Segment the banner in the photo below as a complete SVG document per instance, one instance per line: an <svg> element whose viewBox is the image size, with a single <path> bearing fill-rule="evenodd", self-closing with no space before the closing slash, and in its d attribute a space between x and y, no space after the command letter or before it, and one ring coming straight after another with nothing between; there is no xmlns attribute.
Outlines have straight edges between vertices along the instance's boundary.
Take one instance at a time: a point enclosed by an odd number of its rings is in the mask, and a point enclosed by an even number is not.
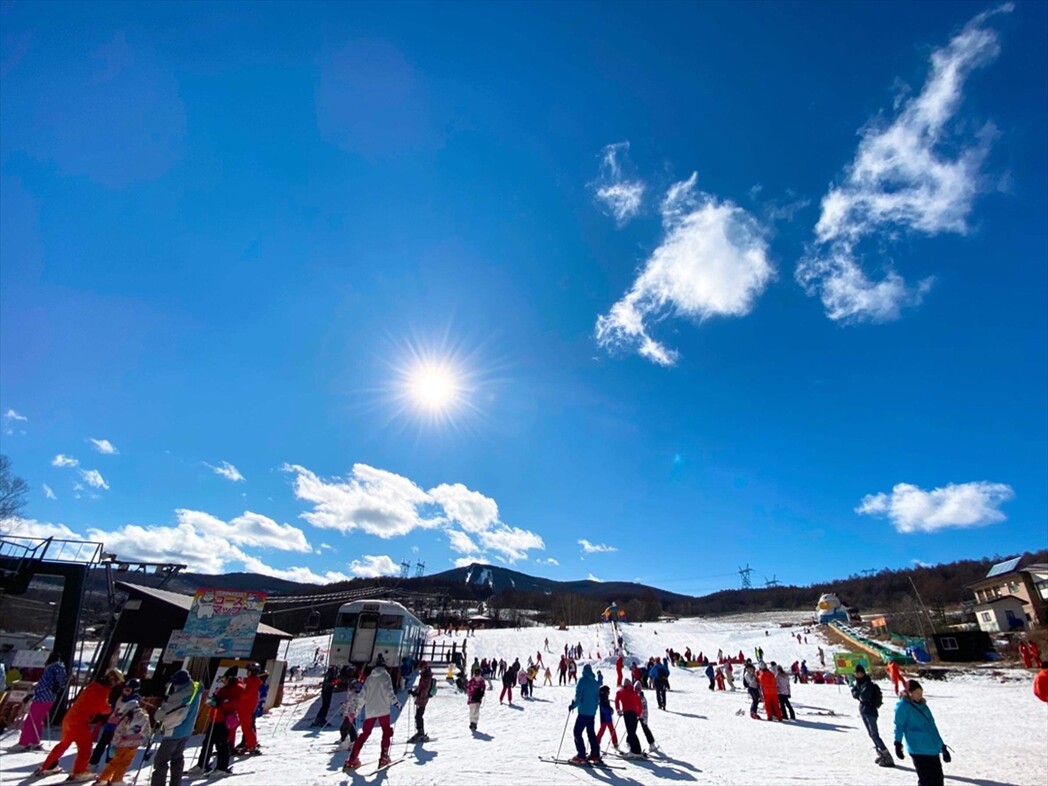
<svg viewBox="0 0 1048 786"><path fill-rule="evenodd" d="M870 669L868 656L850 652L837 652L834 656L834 660L837 674L848 675L854 675L855 667L861 664L868 673Z"/></svg>
<svg viewBox="0 0 1048 786"><path fill-rule="evenodd" d="M251 652L267 593L263 592L198 589L194 596L184 627L181 631L172 631L164 660L181 660L188 657L210 657L247 658Z"/></svg>

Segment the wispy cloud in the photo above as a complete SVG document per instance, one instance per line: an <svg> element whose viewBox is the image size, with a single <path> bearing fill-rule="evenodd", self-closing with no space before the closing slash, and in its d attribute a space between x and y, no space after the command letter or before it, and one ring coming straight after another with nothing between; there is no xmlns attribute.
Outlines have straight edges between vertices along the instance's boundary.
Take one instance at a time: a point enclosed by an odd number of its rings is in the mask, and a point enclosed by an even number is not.
<svg viewBox="0 0 1048 786"><path fill-rule="evenodd" d="M88 470L80 469L79 472L81 477L87 485L96 489L109 490L109 485L98 470Z"/></svg>
<svg viewBox="0 0 1048 786"><path fill-rule="evenodd" d="M895 117L888 124L877 117L864 128L854 161L847 167L840 183L829 190L822 201L820 218L815 228L815 244L797 266L796 278L809 295L820 297L829 318L843 322L882 322L898 319L904 308L917 306L933 285L933 278L926 278L911 286L887 265L878 281L868 277L858 245L866 238L883 235L890 239L898 230L912 230L932 237L944 232L966 234L974 200L982 188L981 169L997 130L990 123L963 138L952 122L962 104L964 83L972 71L991 62L999 52L998 34L982 25L993 15L1014 9L1010 3L975 17L948 45L932 52L930 73L919 95L898 102Z"/></svg>
<svg viewBox="0 0 1048 786"><path fill-rule="evenodd" d="M357 530L386 539L405 535L417 529L443 529L453 550L459 553L490 552L500 558L511 562L528 558L528 551L545 549L541 536L528 530L510 526L501 520L497 504L494 500L461 484L441 484L427 491L405 477L362 464L355 464L346 479L325 480L301 465L285 465L282 469L294 475L293 487L296 497L312 504L312 509L302 514L302 518L314 526L349 533Z"/></svg>
<svg viewBox="0 0 1048 786"><path fill-rule="evenodd" d="M629 142L626 141L608 145L602 150L600 173L598 179L594 185L596 197L615 219L618 226L622 227L640 212L646 187L645 183L638 179L628 179L623 172L623 165L628 159Z"/></svg>
<svg viewBox="0 0 1048 786"><path fill-rule="evenodd" d="M664 229L663 240L648 259L627 294L597 319L595 334L598 344L608 349L635 350L642 356L660 365L673 366L679 354L654 339L650 331L651 325L672 316L699 322L718 316L745 316L776 273L769 259L764 230L750 214L730 201L722 201L696 190L697 173L688 179L670 186L660 207Z"/></svg>
<svg viewBox="0 0 1048 786"><path fill-rule="evenodd" d="M618 551L617 547L601 544L595 544L585 539L579 539L577 542L582 548L583 553L591 554L592 553L608 553Z"/></svg>
<svg viewBox="0 0 1048 786"><path fill-rule="evenodd" d="M6 435L12 435L16 433L14 424L19 422L24 423L28 422L28 418L10 407L3 415L3 430ZM18 429L19 433L23 434L26 432L22 429Z"/></svg>
<svg viewBox="0 0 1048 786"><path fill-rule="evenodd" d="M895 484L891 493L878 493L865 496L855 510L859 514L888 518L899 533L933 532L949 528L976 527L1004 521L1006 517L998 508L1014 497L1014 490L1008 484L977 481L960 484L950 484L945 487L925 490L908 483Z"/></svg>
<svg viewBox="0 0 1048 786"><path fill-rule="evenodd" d="M57 454L52 461L52 466L66 468L79 466L79 461L72 457L67 456L63 454Z"/></svg>
<svg viewBox="0 0 1048 786"><path fill-rule="evenodd" d="M543 564L553 566L559 566L560 563L554 558L549 557L547 558L540 558L536 560L536 564Z"/></svg>
<svg viewBox="0 0 1048 786"><path fill-rule="evenodd" d="M55 500L57 498L55 494L48 484L42 484L42 488L47 499Z"/></svg>
<svg viewBox="0 0 1048 786"><path fill-rule="evenodd" d="M222 461L218 466L212 465L204 461L205 466L209 467L214 473L234 482L244 482L245 478L234 465L226 461Z"/></svg>
<svg viewBox="0 0 1048 786"><path fill-rule="evenodd" d="M399 565L386 555L365 555L359 560L353 560L349 565L350 572L356 577L373 577L397 575L399 571Z"/></svg>
<svg viewBox="0 0 1048 786"><path fill-rule="evenodd" d="M101 454L110 455L119 453L118 449L107 439L101 439L89 438L88 440L95 450Z"/></svg>

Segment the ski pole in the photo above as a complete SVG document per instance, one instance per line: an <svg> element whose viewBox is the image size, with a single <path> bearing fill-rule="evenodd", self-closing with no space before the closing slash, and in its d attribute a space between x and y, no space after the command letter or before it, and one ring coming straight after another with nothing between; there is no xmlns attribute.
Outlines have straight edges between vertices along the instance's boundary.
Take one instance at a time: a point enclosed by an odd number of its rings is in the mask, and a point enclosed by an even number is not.
<svg viewBox="0 0 1048 786"><path fill-rule="evenodd" d="M146 748L144 750L142 759L131 782L131 786L136 786L138 780L144 765L151 757L151 747L157 730L153 730L147 740Z"/></svg>
<svg viewBox="0 0 1048 786"><path fill-rule="evenodd" d="M619 721L621 718L621 716L617 716L615 722L612 735L610 735L611 740L616 739L617 735L617 730ZM611 743L609 740L609 744L605 746L604 750L602 754L607 752L610 749Z"/></svg>
<svg viewBox="0 0 1048 786"><path fill-rule="evenodd" d="M561 738L556 757L559 763L560 758L563 745L564 738L566 735L566 731L570 717L572 712L572 708L569 708Z"/></svg>

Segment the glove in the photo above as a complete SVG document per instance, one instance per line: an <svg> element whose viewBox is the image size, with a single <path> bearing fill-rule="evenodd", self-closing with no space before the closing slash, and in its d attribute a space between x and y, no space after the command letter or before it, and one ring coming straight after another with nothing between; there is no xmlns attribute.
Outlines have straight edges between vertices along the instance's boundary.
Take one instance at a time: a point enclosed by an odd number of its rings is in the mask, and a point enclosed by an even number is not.
<svg viewBox="0 0 1048 786"><path fill-rule="evenodd" d="M573 711L576 707L576 705L575 701L572 701L569 705L569 712Z"/></svg>
<svg viewBox="0 0 1048 786"><path fill-rule="evenodd" d="M942 758L945 763L951 762L952 757L946 745L944 744L941 752Z"/></svg>
<svg viewBox="0 0 1048 786"><path fill-rule="evenodd" d="M900 741L895 741L895 752L897 757L901 760L905 758L903 747L903 743Z"/></svg>
<svg viewBox="0 0 1048 786"><path fill-rule="evenodd" d="M401 709L401 703L398 701L394 701L393 705L397 710Z"/></svg>

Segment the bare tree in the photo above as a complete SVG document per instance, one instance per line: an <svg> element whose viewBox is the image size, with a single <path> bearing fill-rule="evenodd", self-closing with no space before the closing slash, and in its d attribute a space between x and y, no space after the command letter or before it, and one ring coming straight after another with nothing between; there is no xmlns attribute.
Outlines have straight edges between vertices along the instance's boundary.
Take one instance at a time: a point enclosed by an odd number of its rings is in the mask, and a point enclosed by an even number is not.
<svg viewBox="0 0 1048 786"><path fill-rule="evenodd" d="M26 503L25 497L29 489L28 483L22 478L15 475L11 472L10 463L6 455L0 454L0 524L9 519L17 518Z"/></svg>

